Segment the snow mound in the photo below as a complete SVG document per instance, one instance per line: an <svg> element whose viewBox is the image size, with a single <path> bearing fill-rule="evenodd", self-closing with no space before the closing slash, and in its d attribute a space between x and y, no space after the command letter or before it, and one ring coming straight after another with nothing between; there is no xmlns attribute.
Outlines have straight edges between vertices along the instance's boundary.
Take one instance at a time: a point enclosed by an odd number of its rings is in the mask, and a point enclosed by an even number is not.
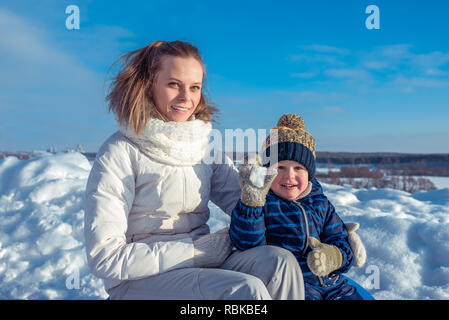
<svg viewBox="0 0 449 320"><path fill-rule="evenodd" d="M352 268L347 275L363 285L378 299L449 299L449 232L449 208L447 204L449 200L449 195L446 189L411 194L401 191L389 189L354 189L350 187L344 187L347 191L355 196L360 201L345 205L341 203L338 192L333 192L334 186L323 184L324 190L331 202L335 204L337 211L345 222L354 221L360 223L361 228L357 231L366 247L367 253L367 263L361 268Z"/></svg>
<svg viewBox="0 0 449 320"><path fill-rule="evenodd" d="M91 274L88 268L83 242L84 206L84 191L91 166L88 160L79 153L67 153L51 154L47 153L28 160L19 160L11 156L0 161L0 237L0 299L98 299L107 297L101 281Z"/></svg>

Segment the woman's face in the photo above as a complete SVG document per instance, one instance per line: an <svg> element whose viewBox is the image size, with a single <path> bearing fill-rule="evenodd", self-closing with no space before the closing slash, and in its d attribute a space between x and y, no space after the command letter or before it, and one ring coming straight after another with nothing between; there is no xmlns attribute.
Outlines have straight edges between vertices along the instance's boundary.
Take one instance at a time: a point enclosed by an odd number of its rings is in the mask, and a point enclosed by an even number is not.
<svg viewBox="0 0 449 320"><path fill-rule="evenodd" d="M308 185L309 175L307 169L302 165L297 162L288 160L284 160L277 163L274 167L277 168L278 173L276 177L272 183L271 188L275 194L285 199L292 200L298 198L301 193L304 192Z"/></svg>
<svg viewBox="0 0 449 320"><path fill-rule="evenodd" d="M166 55L162 58L160 71L156 77L153 92L153 97L157 110L169 121L183 122L188 120L193 113L200 102L203 74L203 68L200 62L191 57L185 58Z"/></svg>

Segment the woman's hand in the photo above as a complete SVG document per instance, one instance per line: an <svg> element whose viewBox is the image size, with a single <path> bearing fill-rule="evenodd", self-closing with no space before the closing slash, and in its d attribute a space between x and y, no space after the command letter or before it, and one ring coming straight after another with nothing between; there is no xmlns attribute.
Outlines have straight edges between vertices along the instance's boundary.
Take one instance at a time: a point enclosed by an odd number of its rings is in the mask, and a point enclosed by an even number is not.
<svg viewBox="0 0 449 320"><path fill-rule="evenodd" d="M204 235L193 241L194 249L194 267L217 267L221 266L226 259L231 253L232 249L231 241L229 235L229 226L215 233Z"/></svg>

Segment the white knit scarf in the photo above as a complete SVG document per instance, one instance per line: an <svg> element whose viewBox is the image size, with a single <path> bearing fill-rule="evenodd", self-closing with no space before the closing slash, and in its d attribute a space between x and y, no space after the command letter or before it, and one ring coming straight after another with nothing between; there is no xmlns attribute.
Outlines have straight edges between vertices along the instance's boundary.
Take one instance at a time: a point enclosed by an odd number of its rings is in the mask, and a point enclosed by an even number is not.
<svg viewBox="0 0 449 320"><path fill-rule="evenodd" d="M165 164L177 166L191 166L200 163L204 156L210 139L209 135L212 129L211 123L195 119L183 122L167 122L154 118L150 118L147 122L143 132L137 136L133 128L120 126L120 132L136 144L141 151L155 161Z"/></svg>

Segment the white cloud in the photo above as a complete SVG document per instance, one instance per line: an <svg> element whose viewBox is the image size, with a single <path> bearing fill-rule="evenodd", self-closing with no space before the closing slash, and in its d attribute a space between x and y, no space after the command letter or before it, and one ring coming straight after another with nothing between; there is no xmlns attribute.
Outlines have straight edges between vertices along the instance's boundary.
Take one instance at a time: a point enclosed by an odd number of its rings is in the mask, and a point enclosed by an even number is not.
<svg viewBox="0 0 449 320"><path fill-rule="evenodd" d="M50 85L65 86L70 87L83 85L84 81L90 82L94 78L98 76L82 65L72 56L55 48L52 44L48 34L43 30L34 27L27 21L11 12L0 8L0 44L1 56L0 65L2 69L2 74L0 82L14 86L32 87L36 85L41 86Z"/></svg>
<svg viewBox="0 0 449 320"><path fill-rule="evenodd" d="M376 48L371 52L362 53L359 59L362 61L362 65L370 69L382 69L399 70L406 69L415 72L421 72L424 70L435 69L449 64L449 52L434 51L426 53L415 53L410 50L414 47L409 44L398 44L394 45L382 46Z"/></svg>
<svg viewBox="0 0 449 320"><path fill-rule="evenodd" d="M399 44L379 46L369 51L358 51L352 54L348 50L331 46L314 44L300 47L305 51L300 54L290 56L290 60L303 62L321 71L295 72L291 73L292 78L310 79L321 73L328 77L327 81L341 80L360 81L361 85L368 84L375 84L385 87L393 85L403 92L413 92L418 88L444 88L448 87L449 52L435 50L426 52L417 53L411 44Z"/></svg>
<svg viewBox="0 0 449 320"><path fill-rule="evenodd" d="M350 51L344 48L340 48L332 46L326 45L317 44L314 44L310 45L302 46L301 48L305 50L313 51L323 53L330 53L342 55L346 55L350 53Z"/></svg>
<svg viewBox="0 0 449 320"><path fill-rule="evenodd" d="M48 145L57 141L71 145L79 143L86 145L91 142L89 150L95 150L98 146L92 146L92 141L106 135L102 130L111 131L112 116L108 115L105 100L104 102L106 72L92 70L86 63L92 61L85 56L78 56L77 46L69 47L74 44L54 33L59 31L49 30L39 26L13 12L0 8L0 97L0 108L4 111L0 120L0 126L7 134L0 137L3 148L13 148L10 137L14 137L16 147L24 150L36 147L40 148L39 144ZM111 39L111 35L107 35L107 27L99 27L103 32L96 33L99 39ZM78 35L77 44L92 42L93 39L84 40L80 30ZM114 41L110 40L111 46L104 50L111 48ZM116 34L123 31L116 29ZM86 130L87 126L92 130ZM97 145L102 141L96 141ZM97 53L100 57L102 52Z"/></svg>
<svg viewBox="0 0 449 320"><path fill-rule="evenodd" d="M393 84L399 86L403 88L407 91L413 91L413 88L444 88L449 87L449 80L429 78L419 77L406 78L402 76L398 76L393 82Z"/></svg>
<svg viewBox="0 0 449 320"><path fill-rule="evenodd" d="M344 112L344 108L343 108L339 106L330 106L326 107L321 110L321 114L330 115L342 113Z"/></svg>
<svg viewBox="0 0 449 320"><path fill-rule="evenodd" d="M2 51L13 55L18 59L27 59L38 62L43 59L48 60L59 59L58 54L48 48L44 43L46 41L44 32L34 27L29 23L15 14L4 9L0 8L0 47Z"/></svg>
<svg viewBox="0 0 449 320"><path fill-rule="evenodd" d="M318 75L318 72L304 72L300 73L294 73L290 75L295 78L300 78L307 79L312 78Z"/></svg>
<svg viewBox="0 0 449 320"><path fill-rule="evenodd" d="M435 68L431 68L424 71L425 75L432 76L449 76L449 71L443 71L439 69Z"/></svg>
<svg viewBox="0 0 449 320"><path fill-rule="evenodd" d="M438 51L428 53L424 54L414 54L410 56L411 63L416 67L421 68L435 68L443 66L449 63L449 52L447 53L442 52Z"/></svg>
<svg viewBox="0 0 449 320"><path fill-rule="evenodd" d="M293 104L299 104L307 102L307 103L320 101L324 99L324 95L318 92L314 91L292 91L282 90L278 90L274 92L274 94L282 98L286 98Z"/></svg>
<svg viewBox="0 0 449 320"><path fill-rule="evenodd" d="M310 54L300 53L302 54L292 54L288 56L289 60L295 62L299 62L311 65L324 65L343 66L345 63L335 56L318 53L314 53Z"/></svg>
<svg viewBox="0 0 449 320"><path fill-rule="evenodd" d="M118 39L129 38L133 36L132 32L119 27L101 25L82 29L82 31L68 31L64 29L62 35L67 34L65 38L60 34L56 35L34 25L29 21L10 11L0 8L0 65L2 69L2 77L0 77L0 83L5 80L11 85L22 85L27 84L31 86L40 83L40 85L49 84L60 86L82 88L88 88L92 81L98 81L102 83L105 75L97 73L85 65L84 61L91 63L101 60L110 61L109 66L117 58L120 51Z"/></svg>
<svg viewBox="0 0 449 320"><path fill-rule="evenodd" d="M370 78L370 74L366 71L362 69L352 69L346 68L348 69L329 69L325 71L325 74L331 77L337 78L341 78L360 79L358 80L364 79L368 79Z"/></svg>
<svg viewBox="0 0 449 320"><path fill-rule="evenodd" d="M386 62L382 61L370 60L372 61L369 61L363 62L363 66L368 69L370 69L379 70L384 69L388 67L388 65Z"/></svg>
<svg viewBox="0 0 449 320"><path fill-rule="evenodd" d="M380 56L384 58L399 59L403 59L409 57L410 53L410 48L412 48L412 44L393 44L395 45L390 45L382 46L378 47L375 54Z"/></svg>

